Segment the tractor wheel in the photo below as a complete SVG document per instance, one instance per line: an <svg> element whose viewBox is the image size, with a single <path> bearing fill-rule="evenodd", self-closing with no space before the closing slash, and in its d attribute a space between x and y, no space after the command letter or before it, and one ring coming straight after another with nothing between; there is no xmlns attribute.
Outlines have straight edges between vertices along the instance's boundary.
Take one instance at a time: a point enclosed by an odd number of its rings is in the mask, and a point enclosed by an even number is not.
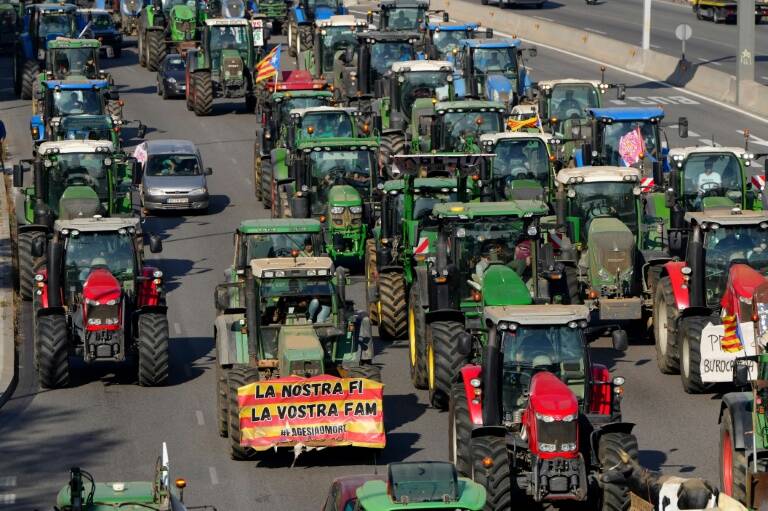
<svg viewBox="0 0 768 511"><path fill-rule="evenodd" d="M720 430L720 487L724 493L730 496L741 503L746 503L746 475L748 471L747 461L744 450L739 449L735 449L733 441L733 428L732 419L728 410L724 410Z"/></svg>
<svg viewBox="0 0 768 511"><path fill-rule="evenodd" d="M272 172L271 164L265 167L262 162L261 184L262 190L262 204L265 209L270 209L273 205L273 195Z"/></svg>
<svg viewBox="0 0 768 511"><path fill-rule="evenodd" d="M581 304L582 302L579 289L578 274L577 268L570 266L566 266L561 279L556 281L550 281L553 291L550 291L550 296L559 295L563 304Z"/></svg>
<svg viewBox="0 0 768 511"><path fill-rule="evenodd" d="M387 179L394 179L396 176L391 175L391 157L395 155L406 153L406 141L403 133L389 133L381 137L379 160L379 167L384 173Z"/></svg>
<svg viewBox="0 0 768 511"><path fill-rule="evenodd" d="M147 53L147 69L152 72L154 72L158 70L167 52L163 32L158 30L147 31L146 37Z"/></svg>
<svg viewBox="0 0 768 511"><path fill-rule="evenodd" d="M228 437L229 427L228 428L229 417L228 387L227 387L228 371L217 365L216 369L217 391L217 419L219 430L219 435L224 438Z"/></svg>
<svg viewBox="0 0 768 511"><path fill-rule="evenodd" d="M213 86L210 72L197 72L193 75L194 89L194 96L193 107L196 116L205 116L210 114L212 106L213 96Z"/></svg>
<svg viewBox="0 0 768 511"><path fill-rule="evenodd" d="M307 25L303 25L299 27L298 33L299 39L301 45L301 51L312 50L314 43L314 36L312 27Z"/></svg>
<svg viewBox="0 0 768 511"><path fill-rule="evenodd" d="M194 111L194 90L190 90L195 87L194 76L193 74L190 78L189 86L185 92L185 106L188 111Z"/></svg>
<svg viewBox="0 0 768 511"><path fill-rule="evenodd" d="M28 100L33 99L33 89L34 83L37 79L40 71L37 62L33 60L27 60L24 64L21 76L21 91L20 89L21 99Z"/></svg>
<svg viewBox="0 0 768 511"><path fill-rule="evenodd" d="M449 458L455 465L460 475L467 477L471 475L472 469L472 454L470 450L470 444L472 425L470 420L469 409L467 403L465 390L463 381L452 384L449 408Z"/></svg>
<svg viewBox="0 0 768 511"><path fill-rule="evenodd" d="M657 363L660 371L665 374L675 374L680 371L679 350L677 343L676 332L680 313L675 305L675 300L669 277L663 277L658 283L654 297L653 316L652 320L655 343Z"/></svg>
<svg viewBox="0 0 768 511"><path fill-rule="evenodd" d="M696 16L697 20L703 20L703 17L701 13L700 7L696 4L693 5L693 10Z"/></svg>
<svg viewBox="0 0 768 511"><path fill-rule="evenodd" d="M382 383L381 368L372 364L360 364L362 365L353 366L348 369L347 378L363 378Z"/></svg>
<svg viewBox="0 0 768 511"><path fill-rule="evenodd" d="M241 435L239 409L237 394L238 388L251 383L259 381L260 377L257 369L242 365L237 365L228 371L227 377L227 381L229 404L229 428L228 435L230 439L230 454L232 459L239 460L245 460L253 457L253 451L246 447L240 446Z"/></svg>
<svg viewBox="0 0 768 511"><path fill-rule="evenodd" d="M254 95L250 94L246 94L245 99L245 107L247 112L249 113L253 113L255 112L256 104L256 98Z"/></svg>
<svg viewBox="0 0 768 511"><path fill-rule="evenodd" d="M472 465L472 480L486 488L486 498L485 511L491 511L511 509L512 493L510 462L505 439L501 437L491 436L479 436L471 439Z"/></svg>
<svg viewBox="0 0 768 511"><path fill-rule="evenodd" d="M417 289L418 284L414 283L411 287L410 298L408 304L408 328L410 372L412 383L416 389L429 389L428 374L427 376L425 321L424 312Z"/></svg>
<svg viewBox="0 0 768 511"><path fill-rule="evenodd" d="M26 301L31 300L34 292L34 281L35 269L39 264L39 260L34 257L32 253L32 248L38 240L45 240L46 233L38 231L25 231L18 234L18 254L19 276L19 292L22 299Z"/></svg>
<svg viewBox="0 0 768 511"><path fill-rule="evenodd" d="M35 357L40 385L44 388L57 388L66 387L69 383L70 372L68 342L68 331L66 317L62 314L53 314L36 318L36 325L37 331L35 351Z"/></svg>
<svg viewBox="0 0 768 511"><path fill-rule="evenodd" d="M702 381L701 370L701 342L703 329L710 323L719 324L721 318L711 317L689 317L683 319L680 325L680 332L679 339L681 339L680 350L680 374L684 390L690 394L695 394L704 392L709 386Z"/></svg>
<svg viewBox="0 0 768 511"><path fill-rule="evenodd" d="M143 30L139 29L139 33L137 39L137 50L139 65L142 67L146 67L147 63L146 50L146 38L147 32Z"/></svg>
<svg viewBox="0 0 768 511"><path fill-rule="evenodd" d="M628 454L631 459L638 460L638 443L634 435L620 432L603 433L599 438L598 453L598 460L603 470L622 464L621 455L622 451ZM605 511L625 511L629 509L630 500L629 489L625 485L617 483L603 485L600 510Z"/></svg>
<svg viewBox="0 0 768 511"><path fill-rule="evenodd" d="M408 325L407 317L406 288L405 278L402 274L394 272L380 274L378 280L380 316L379 321L379 335L383 338L394 340L403 338L406 333Z"/></svg>
<svg viewBox="0 0 768 511"><path fill-rule="evenodd" d="M291 18L288 23L288 29L287 40L289 55L293 57L297 57L296 52L296 45L295 41L298 31L298 26L295 19Z"/></svg>
<svg viewBox="0 0 768 511"><path fill-rule="evenodd" d="M138 370L138 381L140 386L159 386L166 383L169 375L169 344L168 321L166 314L154 313L146 313L139 316L138 324L138 333L137 342L139 363Z"/></svg>
<svg viewBox="0 0 768 511"><path fill-rule="evenodd" d="M260 146L258 141L254 142L253 157L253 181L256 200L263 201L263 192L261 183L262 177L262 163Z"/></svg>
<svg viewBox="0 0 768 511"><path fill-rule="evenodd" d="M430 393L430 401L434 407L444 410L448 408L448 404L452 382L454 382L462 365L466 362L466 358L457 351L457 336L464 332L464 325L455 321L436 321L427 326L427 354L428 374Z"/></svg>
<svg viewBox="0 0 768 511"><path fill-rule="evenodd" d="M379 301L374 299L375 295L374 291L377 287L377 264L376 239L367 239L365 246L365 263L364 261L366 276L366 299L368 316L373 324L380 325L379 310ZM383 334L380 329L379 335L381 338Z"/></svg>

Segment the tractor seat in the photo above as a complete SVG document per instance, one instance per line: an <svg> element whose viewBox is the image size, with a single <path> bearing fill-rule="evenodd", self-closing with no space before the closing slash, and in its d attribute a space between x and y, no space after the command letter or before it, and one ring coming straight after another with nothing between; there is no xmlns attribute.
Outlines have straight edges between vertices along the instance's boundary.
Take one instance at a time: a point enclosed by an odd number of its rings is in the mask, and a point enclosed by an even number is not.
<svg viewBox="0 0 768 511"><path fill-rule="evenodd" d="M553 364L552 360L549 356L545 355L538 355L533 358L532 362L532 366L534 367L549 366Z"/></svg>

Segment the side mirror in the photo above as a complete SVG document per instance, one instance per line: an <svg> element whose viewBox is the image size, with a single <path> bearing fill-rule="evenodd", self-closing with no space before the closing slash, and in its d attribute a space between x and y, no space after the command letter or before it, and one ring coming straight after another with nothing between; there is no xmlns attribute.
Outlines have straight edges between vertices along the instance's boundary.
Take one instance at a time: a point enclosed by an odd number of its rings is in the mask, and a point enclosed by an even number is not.
<svg viewBox="0 0 768 511"><path fill-rule="evenodd" d="M527 55L529 58L533 58L537 57L537 48L528 48L527 51Z"/></svg>
<svg viewBox="0 0 768 511"><path fill-rule="evenodd" d="M681 138L688 138L688 119L685 117L680 117L678 121L678 136Z"/></svg>
<svg viewBox="0 0 768 511"><path fill-rule="evenodd" d="M666 208L670 209L673 208L676 202L676 195L674 190L675 189L669 188L665 190L665 204Z"/></svg>
<svg viewBox="0 0 768 511"><path fill-rule="evenodd" d="M144 138L146 134L147 128L147 126L141 123L140 122L137 131L137 138Z"/></svg>
<svg viewBox="0 0 768 511"><path fill-rule="evenodd" d="M612 332L612 341L613 349L617 351L624 352L628 349L628 336L626 330L619 329Z"/></svg>
<svg viewBox="0 0 768 511"><path fill-rule="evenodd" d="M745 387L749 386L750 380L750 368L749 361L745 359L737 359L733 366L733 380L734 384L738 387Z"/></svg>
<svg viewBox="0 0 768 511"><path fill-rule="evenodd" d="M44 237L36 237L31 247L31 251L32 255L36 258L42 258L45 254L45 246L46 242Z"/></svg>
<svg viewBox="0 0 768 511"><path fill-rule="evenodd" d="M463 332L456 337L457 346L456 344L458 353L465 357L469 357L472 352L472 337L468 332Z"/></svg>
<svg viewBox="0 0 768 511"><path fill-rule="evenodd" d="M350 47L346 47L343 56L344 63L348 65L352 63L354 59L354 48Z"/></svg>
<svg viewBox="0 0 768 511"><path fill-rule="evenodd" d="M23 167L19 164L13 165L13 187L23 187L23 172L24 174Z"/></svg>
<svg viewBox="0 0 768 511"><path fill-rule="evenodd" d="M162 252L162 240L159 236L155 234L151 234L149 237L150 252L154 254Z"/></svg>
<svg viewBox="0 0 768 511"><path fill-rule="evenodd" d="M486 28L485 33L485 37L488 38L493 38L494 34L493 29L491 28Z"/></svg>
<svg viewBox="0 0 768 511"><path fill-rule="evenodd" d="M213 173L213 169L210 167L206 167L205 170L205 175L212 175Z"/></svg>
<svg viewBox="0 0 768 511"><path fill-rule="evenodd" d="M625 100L626 98L626 85L624 84L621 84L617 85L617 99L620 100Z"/></svg>
<svg viewBox="0 0 768 511"><path fill-rule="evenodd" d="M449 22L450 20L449 15L447 12L443 12L442 19L443 22Z"/></svg>

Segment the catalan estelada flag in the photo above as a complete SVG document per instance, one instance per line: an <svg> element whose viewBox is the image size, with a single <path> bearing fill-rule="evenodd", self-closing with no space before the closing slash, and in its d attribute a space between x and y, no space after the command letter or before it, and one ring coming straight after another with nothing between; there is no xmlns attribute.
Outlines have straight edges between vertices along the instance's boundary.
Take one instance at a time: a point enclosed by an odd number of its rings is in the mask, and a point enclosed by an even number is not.
<svg viewBox="0 0 768 511"><path fill-rule="evenodd" d="M507 125L510 131L519 131L526 128L535 128L539 127L539 120L538 115L527 119L519 120L510 119L507 121Z"/></svg>
<svg viewBox="0 0 768 511"><path fill-rule="evenodd" d="M738 318L736 315L730 315L724 314L722 320L724 327L724 334L721 341L721 348L724 352L733 353L741 351L745 348L744 347L741 337L741 332L739 327Z"/></svg>
<svg viewBox="0 0 768 511"><path fill-rule="evenodd" d="M276 76L280 67L280 62L281 46L278 44L256 65L256 83Z"/></svg>

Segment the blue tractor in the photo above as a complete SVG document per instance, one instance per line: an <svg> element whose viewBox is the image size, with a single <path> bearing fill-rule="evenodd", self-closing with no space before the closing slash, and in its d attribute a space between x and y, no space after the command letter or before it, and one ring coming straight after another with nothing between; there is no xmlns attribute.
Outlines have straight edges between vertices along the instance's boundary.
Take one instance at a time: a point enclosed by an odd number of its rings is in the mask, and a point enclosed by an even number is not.
<svg viewBox="0 0 768 511"><path fill-rule="evenodd" d="M288 34L288 43L290 55L298 56L302 50L309 50L313 48L314 42L314 29L316 20L324 20L336 15L348 14L348 10L343 4L343 0L298 0L295 6L291 7L289 11Z"/></svg>
<svg viewBox="0 0 768 511"><path fill-rule="evenodd" d="M424 51L428 60L440 60L454 62L456 56L459 50L460 41L466 39L475 39L479 33L483 33L486 38L491 38L493 35L492 29L487 29L483 32L480 32L480 26L476 23L449 22L447 12L443 17L443 21L428 23L425 38Z"/></svg>
<svg viewBox="0 0 768 511"><path fill-rule="evenodd" d="M533 92L533 85L526 69L524 56L532 57L536 55L536 48L522 48L520 39L498 38L494 39L464 39L460 41L455 63L456 69L462 74L466 96L498 102L505 104L509 110L520 102L521 98L531 96Z"/></svg>
<svg viewBox="0 0 768 511"><path fill-rule="evenodd" d="M34 83L37 79L41 69L45 69L45 62L48 42L59 37L73 38L77 36L76 7L70 4L44 4L28 4L24 10L23 25L14 56L13 75L15 92L23 99L32 99Z"/></svg>

